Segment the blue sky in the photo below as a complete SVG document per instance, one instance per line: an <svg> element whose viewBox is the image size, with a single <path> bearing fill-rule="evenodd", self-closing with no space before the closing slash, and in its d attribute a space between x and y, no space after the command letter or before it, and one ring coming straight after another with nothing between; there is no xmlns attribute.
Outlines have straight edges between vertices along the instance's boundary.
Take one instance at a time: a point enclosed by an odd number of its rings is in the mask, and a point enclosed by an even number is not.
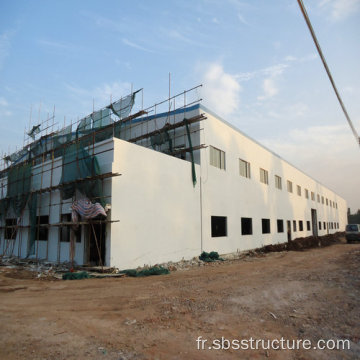
<svg viewBox="0 0 360 360"><path fill-rule="evenodd" d="M171 72L172 92L177 93L202 83L203 103L224 118L345 198L354 212L360 207L360 152L335 96L302 16L296 0L244 0L120 1L66 0L60 1L0 0L0 151L7 153L22 145L24 129L29 126L30 113L32 108L32 125L43 119L56 108L56 121L60 124L76 120L92 111L94 102L96 109L128 93L132 89L144 88L144 105L149 106L168 97L168 73ZM341 95L358 132L360 132L360 0L303 0Z"/></svg>

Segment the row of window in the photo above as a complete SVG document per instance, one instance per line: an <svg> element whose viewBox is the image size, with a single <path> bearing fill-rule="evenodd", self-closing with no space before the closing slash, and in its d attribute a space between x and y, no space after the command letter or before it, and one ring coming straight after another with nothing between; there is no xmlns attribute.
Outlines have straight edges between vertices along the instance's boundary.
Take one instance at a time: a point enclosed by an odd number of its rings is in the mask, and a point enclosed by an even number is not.
<svg viewBox="0 0 360 360"><path fill-rule="evenodd" d="M35 236L36 240L43 241L48 241L49 235L49 227L45 225L49 225L49 216L37 216L36 221ZM17 235L17 218L9 218L5 220L5 239L10 240L15 240ZM70 226L60 226L60 242L70 242ZM81 226L79 226L77 231L74 232L76 240L76 242L81 242ZM71 222L71 214L62 214L62 222Z"/></svg>
<svg viewBox="0 0 360 360"><path fill-rule="evenodd" d="M210 164L221 169L226 170L226 165L225 152L210 145ZM244 177L251 178L251 174L250 163L242 159L239 159L239 174ZM316 193L317 202L324 204L333 208L339 208L336 202L323 197ZM260 168L260 182L269 185L269 174L267 170ZM279 175L275 175L275 187L280 190L282 190L282 179ZM287 191L293 194L293 182L287 179ZM302 188L300 185L296 185L297 196L302 196ZM306 199L309 199L309 190L304 187L304 195ZM311 200L315 201L315 193L310 191Z"/></svg>
<svg viewBox="0 0 360 360"><path fill-rule="evenodd" d="M227 216L211 216L211 237L220 237L227 236ZM241 219L241 235L253 235L253 218L243 217ZM318 226L319 230L334 229L339 229L339 222L324 222L319 221ZM261 221L262 234L267 234L271 233L271 228L270 219L263 218ZM304 231L305 221L301 220L298 221L294 220L292 222L292 231ZM284 219L277 219L277 233L284 233ZM311 231L311 222L306 220L306 231ZM287 222L287 231L290 232L291 230L291 222L289 219Z"/></svg>

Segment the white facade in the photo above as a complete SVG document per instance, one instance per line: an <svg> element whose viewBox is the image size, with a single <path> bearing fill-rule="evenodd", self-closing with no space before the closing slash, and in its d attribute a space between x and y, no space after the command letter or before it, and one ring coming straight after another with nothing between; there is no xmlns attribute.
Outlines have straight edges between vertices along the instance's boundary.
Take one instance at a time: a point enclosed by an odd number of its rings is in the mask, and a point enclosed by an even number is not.
<svg viewBox="0 0 360 360"><path fill-rule="evenodd" d="M288 235L293 239L317 234L322 235L344 230L347 220L347 205L344 199L239 131L202 106L196 105L187 109L136 120L122 134L122 139L112 138L96 144L93 150L99 161L102 173L112 172L122 174L103 181L103 187L111 206L104 234L104 264L122 269L192 258L204 251L216 251L222 254L251 249L274 243L288 242ZM167 123L173 124L205 113L205 120L191 124L192 147L206 146L193 152L197 181L194 186L191 172L192 166L189 152L182 156L180 151L176 157L165 154L168 149L166 143L155 147L158 151L152 149L149 138L143 138L131 144L127 140L161 128ZM68 261L70 257L70 243L59 241L60 232L58 227L49 227L48 241L36 241L36 257L52 261ZM62 214L70 213L71 200L60 205L60 194L57 190L41 196L38 215L49 214L49 224L60 223ZM0 253L9 253L9 247L14 255L25 257L28 252L28 214L26 209L21 223L25 227L18 230L16 240L5 240L5 229L1 230ZM58 185L61 175L61 159L33 168L33 189ZM91 250L90 229L88 225L82 225L81 237L75 245L75 261L79 264L88 263ZM185 126L170 131L173 149L188 148L189 144ZM240 174L240 159L247 164L248 177ZM290 180L293 192L288 191L287 184ZM45 170L47 174L40 179L41 173ZM219 159L209 159L217 154Z"/></svg>

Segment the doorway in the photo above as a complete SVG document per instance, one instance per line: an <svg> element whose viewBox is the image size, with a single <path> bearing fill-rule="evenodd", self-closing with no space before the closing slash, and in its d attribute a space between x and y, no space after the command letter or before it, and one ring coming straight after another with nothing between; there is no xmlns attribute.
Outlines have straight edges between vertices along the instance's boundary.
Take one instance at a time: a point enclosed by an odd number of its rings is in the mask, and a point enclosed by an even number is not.
<svg viewBox="0 0 360 360"><path fill-rule="evenodd" d="M292 237L291 234L291 221L289 220L287 220L287 239L289 243L292 239L290 238Z"/></svg>
<svg viewBox="0 0 360 360"><path fill-rule="evenodd" d="M313 227L313 236L318 236L317 218L317 214L316 209L311 209L312 229Z"/></svg>
<svg viewBox="0 0 360 360"><path fill-rule="evenodd" d="M90 234L89 239L89 264L92 266L101 266L105 265L105 252L106 224L100 223L89 223L89 230Z"/></svg>

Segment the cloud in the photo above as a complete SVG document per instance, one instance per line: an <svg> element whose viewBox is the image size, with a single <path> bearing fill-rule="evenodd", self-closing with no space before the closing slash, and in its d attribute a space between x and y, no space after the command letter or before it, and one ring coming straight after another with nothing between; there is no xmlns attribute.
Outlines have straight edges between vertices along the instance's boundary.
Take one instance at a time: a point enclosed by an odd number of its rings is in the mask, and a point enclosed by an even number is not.
<svg viewBox="0 0 360 360"><path fill-rule="evenodd" d="M11 31L6 31L1 34L0 35L0 70L1 70L4 64L5 60L8 56L10 52L10 47L11 45L10 40L12 33Z"/></svg>
<svg viewBox="0 0 360 360"><path fill-rule="evenodd" d="M0 117L6 117L12 115L12 113L8 108L9 104L7 100L3 97L0 97Z"/></svg>
<svg viewBox="0 0 360 360"><path fill-rule="evenodd" d="M131 84L127 82L114 82L112 83L105 83L94 87L89 89L87 88L83 88L73 84L65 84L66 88L71 95L71 96L76 98L77 103L81 105L85 113L90 113L94 105L97 110L109 104L110 102L110 98L114 101L124 96L125 96L131 92Z"/></svg>
<svg viewBox="0 0 360 360"><path fill-rule="evenodd" d="M360 0L323 0L319 5L319 7L324 9L330 13L331 19L335 21L339 21L344 20L351 16L356 14L359 10L360 6Z"/></svg>
<svg viewBox="0 0 360 360"><path fill-rule="evenodd" d="M151 50L143 47L142 46L135 43L125 38L123 38L122 41L125 45L129 46L138 50L139 50L143 51L152 53L155 52Z"/></svg>
<svg viewBox="0 0 360 360"><path fill-rule="evenodd" d="M263 84L262 86L264 93L262 96L258 96L258 100L264 100L272 97L276 95L279 91L275 83L275 82L274 78L267 78L263 80Z"/></svg>
<svg viewBox="0 0 360 360"><path fill-rule="evenodd" d="M205 67L202 77L203 84L202 95L204 99L204 104L210 103L212 109L221 116L225 116L232 113L238 109L240 101L241 86L233 75L225 72L222 65L216 63L212 63Z"/></svg>
<svg viewBox="0 0 360 360"><path fill-rule="evenodd" d="M78 47L72 44L68 43L51 40L41 39L37 40L37 42L41 45L46 47L50 49L58 50L62 51L65 50L69 51L70 49L71 51L77 49Z"/></svg>

